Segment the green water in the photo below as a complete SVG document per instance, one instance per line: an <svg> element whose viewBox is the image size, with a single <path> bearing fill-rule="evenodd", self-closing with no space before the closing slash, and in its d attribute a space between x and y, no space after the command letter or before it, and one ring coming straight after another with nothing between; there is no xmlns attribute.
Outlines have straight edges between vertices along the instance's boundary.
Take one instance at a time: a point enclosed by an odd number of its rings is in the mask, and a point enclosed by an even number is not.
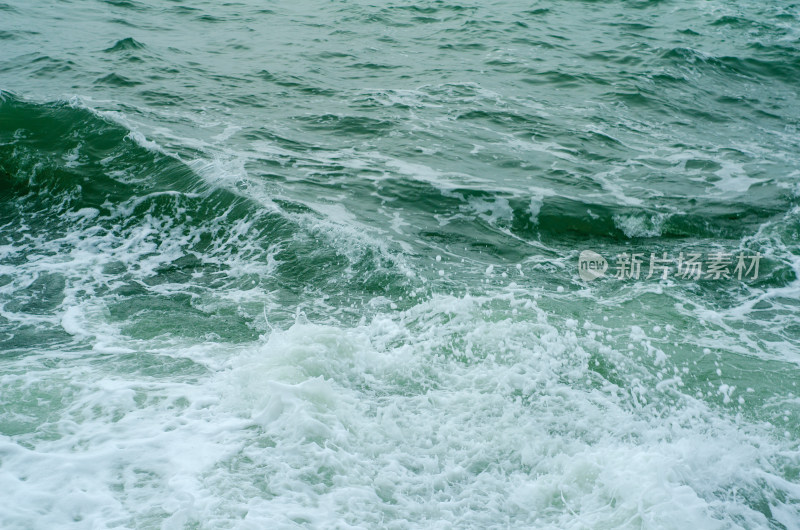
<svg viewBox="0 0 800 530"><path fill-rule="evenodd" d="M0 528L654 528L800 528L800 96L800 4L787 1L427 2L94 0L3 2L0 8ZM716 253L760 257L757 276L646 278L650 257ZM588 249L608 259L609 271L591 282L579 276L579 254ZM642 254L642 276L617 280L613 274L620 254Z"/></svg>

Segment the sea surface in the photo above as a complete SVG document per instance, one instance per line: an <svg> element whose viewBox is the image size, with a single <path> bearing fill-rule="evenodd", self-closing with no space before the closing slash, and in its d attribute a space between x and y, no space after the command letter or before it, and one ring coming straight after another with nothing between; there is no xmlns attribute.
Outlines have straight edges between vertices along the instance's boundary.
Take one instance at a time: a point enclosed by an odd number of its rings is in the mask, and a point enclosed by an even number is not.
<svg viewBox="0 0 800 530"><path fill-rule="evenodd" d="M486 529L799 529L800 515L800 3L789 0L487 0L194 0L0 0L0 529ZM606 274L586 280L578 269L584 250L606 259ZM677 268L694 254L706 268L699 277ZM716 255L732 260L717 277L709 272ZM651 274L651 257L668 260L672 266Z"/></svg>

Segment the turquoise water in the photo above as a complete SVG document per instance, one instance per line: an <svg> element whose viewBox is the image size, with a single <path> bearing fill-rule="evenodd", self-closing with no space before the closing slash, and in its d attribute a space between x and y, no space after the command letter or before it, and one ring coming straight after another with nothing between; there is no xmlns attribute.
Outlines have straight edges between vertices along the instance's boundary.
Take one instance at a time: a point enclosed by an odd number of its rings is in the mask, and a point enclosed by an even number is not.
<svg viewBox="0 0 800 530"><path fill-rule="evenodd" d="M80 0L70 2L2 0L0 12L0 528L511 528L800 529L800 25L800 4L787 1L429 2ZM736 278L646 277L650 257L716 253L760 257L758 273ZM586 249L607 258L608 274L591 282L579 277L579 255ZM620 253L643 255L641 278L616 279L613 273Z"/></svg>

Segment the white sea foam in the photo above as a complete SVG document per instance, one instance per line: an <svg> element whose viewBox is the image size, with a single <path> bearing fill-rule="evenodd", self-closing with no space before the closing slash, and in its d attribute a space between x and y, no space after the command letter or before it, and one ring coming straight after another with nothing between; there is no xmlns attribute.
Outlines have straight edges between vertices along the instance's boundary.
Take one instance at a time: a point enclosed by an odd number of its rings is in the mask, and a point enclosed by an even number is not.
<svg viewBox="0 0 800 530"><path fill-rule="evenodd" d="M787 499L768 498L773 510L787 522L797 515L792 499L800 499L800 489L780 477L769 462L793 451L755 426L720 414L703 402L680 394L680 378L666 379L649 388L632 380L629 386L617 386L592 372L594 354L621 361L627 355L571 325L559 329L531 299L502 295L497 298L436 296L399 313L380 315L356 327L318 325L301 318L288 329L274 331L258 343L234 346L217 343L148 348L140 353L167 365L186 358L198 369L166 376L119 369L120 360L83 358L55 369L19 371L5 375L2 384L24 389L22 395L59 401L48 428L0 440L0 481L10 503L0 516L5 526L14 527L36 518L40 524L79 528L164 517L164 527L233 525L242 528L282 527L297 524L328 527L350 521L356 525L443 526L486 526L508 517L517 525L559 528L608 527L711 528L766 526L764 514L733 497L720 498L717 492L733 488L751 495L768 488ZM497 305L523 310L518 318L490 317ZM734 387L722 384L718 391L727 398ZM669 408L662 404L669 395L678 400Z"/></svg>
<svg viewBox="0 0 800 530"><path fill-rule="evenodd" d="M633 215L616 214L613 218L616 227L621 230L628 238L641 237L656 237L661 235L663 224L668 219L668 215L660 213L650 215L643 214Z"/></svg>

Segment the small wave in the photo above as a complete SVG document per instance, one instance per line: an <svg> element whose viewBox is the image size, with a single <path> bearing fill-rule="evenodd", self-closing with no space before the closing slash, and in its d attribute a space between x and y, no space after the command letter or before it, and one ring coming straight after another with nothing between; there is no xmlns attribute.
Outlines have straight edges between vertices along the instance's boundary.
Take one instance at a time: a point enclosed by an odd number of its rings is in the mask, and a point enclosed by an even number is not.
<svg viewBox="0 0 800 530"><path fill-rule="evenodd" d="M145 45L136 40L131 37L118 40L114 45L104 50L106 52L110 53L144 49Z"/></svg>

